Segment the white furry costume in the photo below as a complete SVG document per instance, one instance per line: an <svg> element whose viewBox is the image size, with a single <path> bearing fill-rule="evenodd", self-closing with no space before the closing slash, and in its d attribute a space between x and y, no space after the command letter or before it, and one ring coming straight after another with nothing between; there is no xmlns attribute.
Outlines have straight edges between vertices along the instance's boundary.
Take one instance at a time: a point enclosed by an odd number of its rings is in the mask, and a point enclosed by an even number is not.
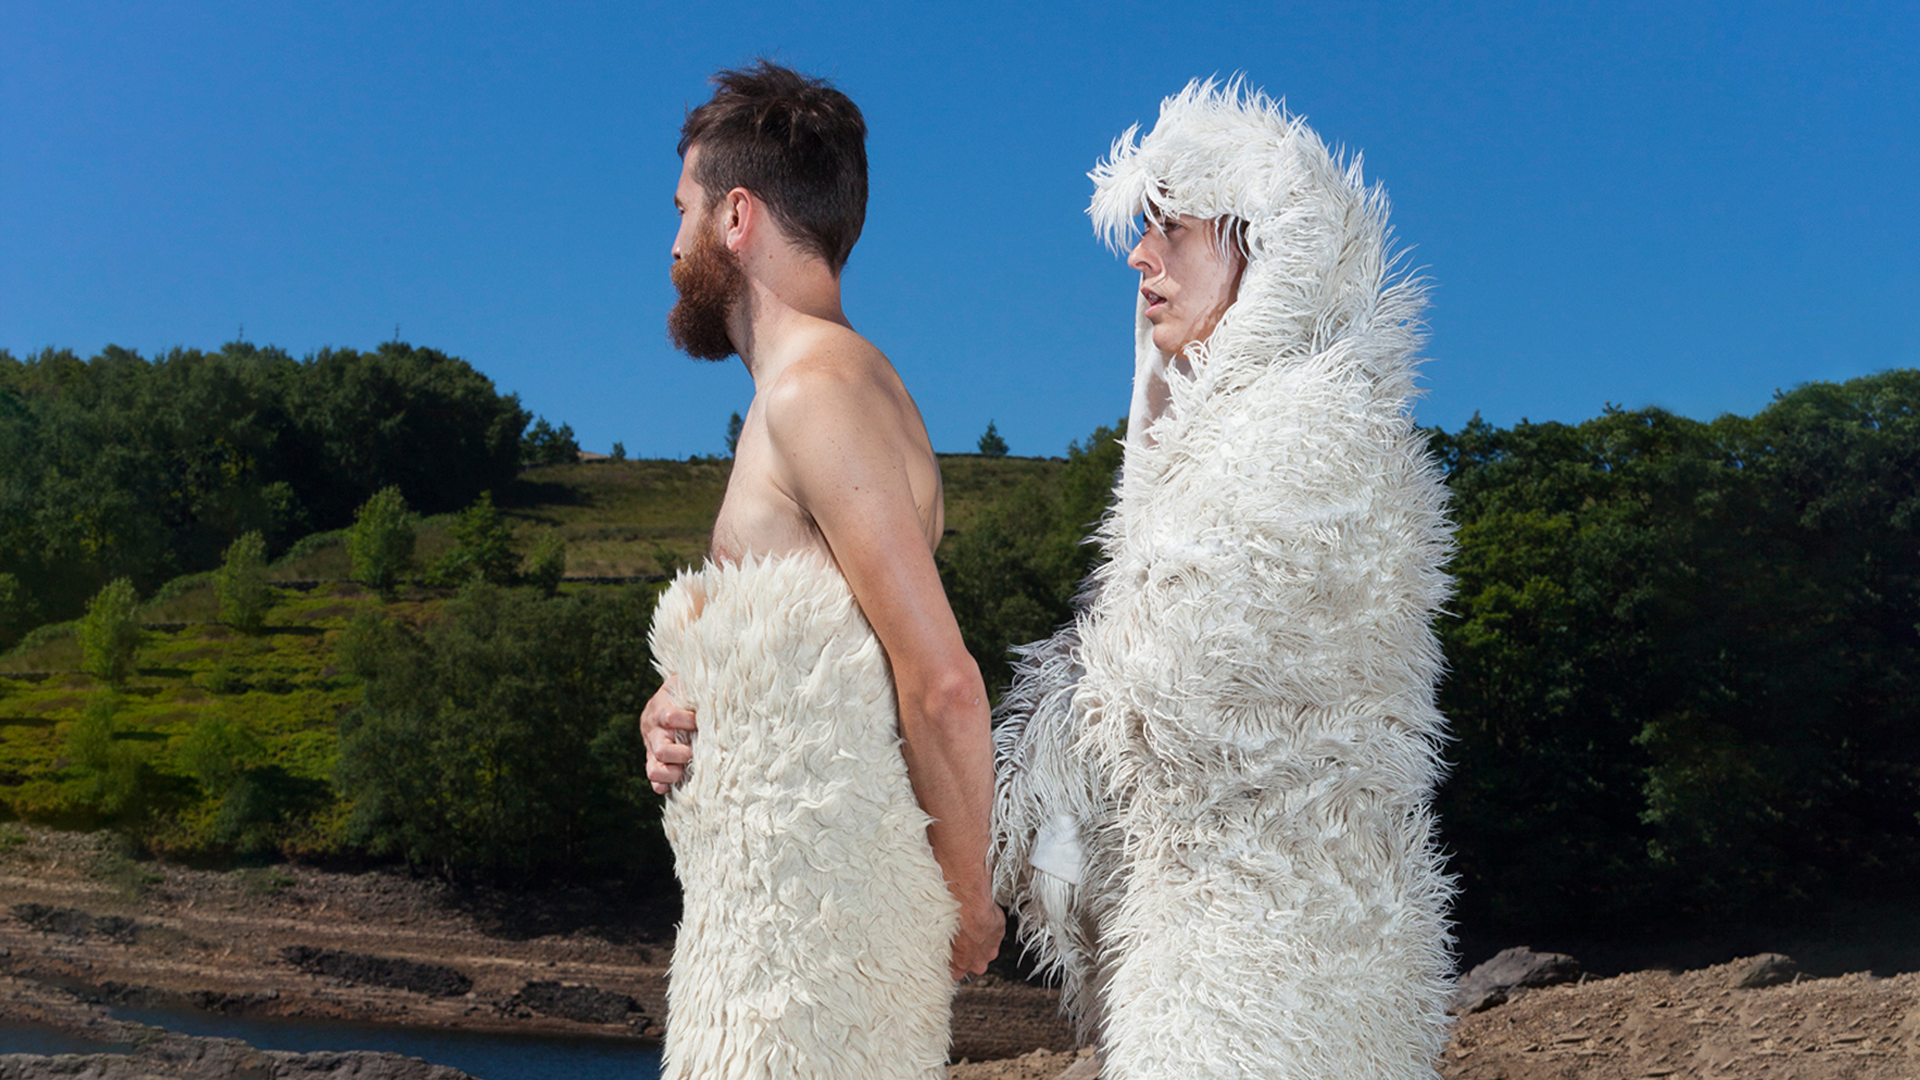
<svg viewBox="0 0 1920 1080"><path fill-rule="evenodd" d="M1443 875L1429 809L1444 728L1433 697L1443 661L1429 623L1447 594L1445 493L1409 413L1424 294L1390 254L1386 196L1266 96L1207 82L1167 99L1146 138L1129 129L1094 173L1093 223L1111 243L1128 236L1140 211L1244 221L1247 264L1235 301L1206 342L1187 350L1191 376L1172 371L1139 317L1136 404L1116 506L1097 534L1105 552L1074 625L1026 649L997 734L996 873L999 897L1019 914L1025 943L1064 977L1064 1007L1102 1043L1105 1080L1279 1077L1319 1080L1432 1077L1445 1038L1451 882ZM1142 386L1151 370L1169 372L1171 403L1145 439Z"/></svg>
<svg viewBox="0 0 1920 1080"><path fill-rule="evenodd" d="M896 699L884 652L840 573L812 556L788 556L682 573L659 603L649 639L660 671L679 675L679 703L697 713L699 726L693 763L667 800L664 819L685 899L672 965L663 1075L666 1080L944 1080L952 990L947 963L958 914L926 836L927 818L916 801L900 750Z"/></svg>

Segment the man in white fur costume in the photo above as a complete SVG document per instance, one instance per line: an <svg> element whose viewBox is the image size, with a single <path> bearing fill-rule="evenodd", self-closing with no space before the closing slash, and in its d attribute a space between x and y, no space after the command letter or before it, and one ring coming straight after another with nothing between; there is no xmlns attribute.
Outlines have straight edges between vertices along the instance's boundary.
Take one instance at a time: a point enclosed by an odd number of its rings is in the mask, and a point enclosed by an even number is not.
<svg viewBox="0 0 1920 1080"><path fill-rule="evenodd" d="M945 1074L953 977L984 971L1004 932L987 870L993 763L984 688L945 600L931 552L943 531L940 473L918 411L885 356L851 329L841 307L839 273L863 225L866 196L865 124L856 106L828 84L765 62L717 76L714 99L690 113L683 130L673 277L681 299L669 318L669 333L691 356L719 360L738 353L756 384L705 569L681 574L659 603L650 640L665 683L642 716L650 780L668 796L664 818L685 900L670 975L664 1074L670 1080L940 1080Z"/></svg>
<svg viewBox="0 0 1920 1080"><path fill-rule="evenodd" d="M997 895L1019 914L1024 943L1063 978L1063 1005L1101 1046L1104 1078L1405 1078L1433 1076L1445 1036L1450 942L1445 913L1451 889L1435 847L1429 796L1440 774L1443 722L1433 701L1442 660L1430 623L1447 593L1445 492L1409 414L1424 290L1395 266L1383 191L1363 185L1358 159L1342 164L1303 122L1263 95L1208 81L1166 100L1150 134L1129 130L1094 172L1093 223L1112 245L1139 233L1127 262L1141 273L1134 396L1117 502L1097 534L1107 559L1092 575L1075 623L1025 651L997 733L996 860Z"/></svg>

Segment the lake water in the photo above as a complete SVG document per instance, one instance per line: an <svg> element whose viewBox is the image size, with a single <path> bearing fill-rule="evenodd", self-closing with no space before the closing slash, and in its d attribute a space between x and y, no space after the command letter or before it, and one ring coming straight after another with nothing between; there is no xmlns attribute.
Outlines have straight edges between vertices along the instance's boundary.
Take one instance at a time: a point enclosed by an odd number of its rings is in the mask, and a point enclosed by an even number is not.
<svg viewBox="0 0 1920 1080"><path fill-rule="evenodd" d="M300 1052L365 1050L397 1053L460 1069L481 1080L658 1080L660 1069L659 1048L621 1039L497 1034L323 1021L235 1018L196 1011L113 1008L115 1018L156 1026L186 1035L240 1039L259 1049Z"/></svg>
<svg viewBox="0 0 1920 1080"><path fill-rule="evenodd" d="M53 1028L15 1021L0 1020L0 1054L18 1053L40 1055L78 1054L108 1052L126 1049L124 1047L82 1039Z"/></svg>

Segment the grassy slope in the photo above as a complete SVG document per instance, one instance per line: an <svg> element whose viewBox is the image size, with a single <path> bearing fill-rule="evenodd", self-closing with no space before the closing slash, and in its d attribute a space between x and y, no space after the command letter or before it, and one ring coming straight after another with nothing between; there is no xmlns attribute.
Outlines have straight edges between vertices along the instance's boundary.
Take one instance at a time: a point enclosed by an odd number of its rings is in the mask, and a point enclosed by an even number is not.
<svg viewBox="0 0 1920 1080"><path fill-rule="evenodd" d="M347 580L348 556L337 536L312 538L270 569L275 580L321 581L309 589L282 588L263 634L248 638L219 625L211 587L205 575L177 582L142 610L151 635L115 712L120 741L137 744L148 765L166 777L185 829L211 812L196 797L178 755L181 739L201 718L223 714L242 724L265 748L271 762L297 777L327 781L335 764L335 719L360 699L357 680L336 670L333 657L338 636L357 612L380 606L379 599ZM557 528L568 543L568 572L571 577L662 576L702 559L731 463L709 459L691 462L637 461L546 467L527 471L498 501L522 551L530 550L541 531ZM80 668L79 646L70 633L37 634L0 660L0 806L17 816L81 823L86 817L71 810L87 780L65 760L67 728L102 690ZM1002 497L1025 479L1051 477L1059 467L1058 459L984 458L965 454L942 459L949 530L964 529L980 507ZM445 591L409 590L385 610L415 622L429 618ZM431 519L421 525L417 555L428 565L448 546L444 519ZM326 848L325 835L311 841Z"/></svg>

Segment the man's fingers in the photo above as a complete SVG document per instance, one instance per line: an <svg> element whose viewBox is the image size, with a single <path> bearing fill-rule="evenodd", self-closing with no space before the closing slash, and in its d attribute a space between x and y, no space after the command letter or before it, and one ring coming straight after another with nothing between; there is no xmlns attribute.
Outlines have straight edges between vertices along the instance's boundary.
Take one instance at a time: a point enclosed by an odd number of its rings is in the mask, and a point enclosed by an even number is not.
<svg viewBox="0 0 1920 1080"><path fill-rule="evenodd" d="M656 746L649 746L650 757L661 764L675 766L683 766L692 759L692 748L687 744L675 742L664 742Z"/></svg>

